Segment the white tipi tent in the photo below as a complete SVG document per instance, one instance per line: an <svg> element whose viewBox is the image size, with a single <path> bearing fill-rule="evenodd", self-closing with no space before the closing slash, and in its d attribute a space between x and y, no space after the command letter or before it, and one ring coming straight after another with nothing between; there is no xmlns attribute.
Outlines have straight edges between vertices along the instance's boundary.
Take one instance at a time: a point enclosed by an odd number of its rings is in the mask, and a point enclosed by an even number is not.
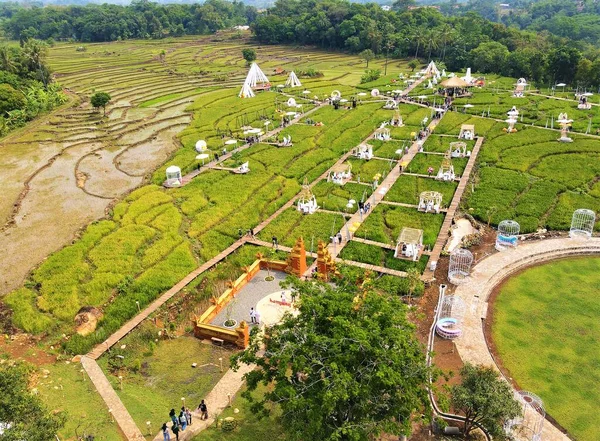
<svg viewBox="0 0 600 441"><path fill-rule="evenodd" d="M470 84L473 82L473 78L471 75L471 67L467 68L466 75L463 77L461 79Z"/></svg>
<svg viewBox="0 0 600 441"><path fill-rule="evenodd" d="M255 88L259 82L264 84L269 83L269 80L257 64L254 62L251 66L247 77L246 78L245 83L248 83L251 88Z"/></svg>
<svg viewBox="0 0 600 441"><path fill-rule="evenodd" d="M436 65L434 61L431 61L425 70L425 74L435 76L439 76L440 74L440 72Z"/></svg>
<svg viewBox="0 0 600 441"><path fill-rule="evenodd" d="M255 96L255 95L249 83L245 82L238 96L242 98L250 98Z"/></svg>
<svg viewBox="0 0 600 441"><path fill-rule="evenodd" d="M300 81L294 71L292 71L289 76L285 84L288 87L292 87L292 88L296 87L300 87L302 85Z"/></svg>

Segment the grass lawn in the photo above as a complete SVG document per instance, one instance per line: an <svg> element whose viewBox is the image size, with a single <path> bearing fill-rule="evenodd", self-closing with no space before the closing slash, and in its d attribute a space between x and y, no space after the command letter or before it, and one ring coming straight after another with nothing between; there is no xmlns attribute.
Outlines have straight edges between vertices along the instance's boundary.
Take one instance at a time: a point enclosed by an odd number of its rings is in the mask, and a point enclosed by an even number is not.
<svg viewBox="0 0 600 441"><path fill-rule="evenodd" d="M107 441L120 441L124 440L116 424L112 422L105 404L88 377L81 372L82 366L78 363L70 363L58 362L54 364L41 366L40 374L35 385L39 395L42 400L50 410L60 410L66 413L67 417L65 426L59 433L60 439L74 439L77 429L79 437L85 433L94 435L96 440ZM50 371L44 379L45 370Z"/></svg>
<svg viewBox="0 0 600 441"><path fill-rule="evenodd" d="M581 441L591 441L600 439L600 427L597 423L597 404L600 400L600 353L598 349L600 345L600 302L596 294L600 286L600 258L587 257L557 261L529 269L508 281L503 287L494 305L493 338L504 365L523 390L528 390L540 396L548 413L567 429L572 437Z"/></svg>
<svg viewBox="0 0 600 441"><path fill-rule="evenodd" d="M139 357L141 369L135 374L131 369L114 374L109 374L107 355L100 360L100 364L114 388L138 426L145 432L146 421L151 421L153 429L157 431L164 422L169 421L168 413L171 408L180 409L182 396L186 398L186 407L195 408L223 375L220 371L218 358L222 356L225 369L228 365L228 360L231 353L216 346L203 343L192 337L185 337L160 342L151 355ZM123 388L121 391L118 375L123 375ZM190 367L193 362L199 366L195 368ZM127 348L123 353L127 360Z"/></svg>
<svg viewBox="0 0 600 441"><path fill-rule="evenodd" d="M279 414L278 408L274 407L270 416L259 420L250 410L248 401L238 393L232 402L232 407L225 409L219 417L220 418L234 417L237 422L237 426L232 432L225 432L221 428L217 428L213 425L192 439L192 441L251 441L260 440L279 441L285 439L282 427L278 422L277 418ZM257 397L265 391L264 387L259 387L253 394ZM234 413L234 409L239 409L239 413Z"/></svg>

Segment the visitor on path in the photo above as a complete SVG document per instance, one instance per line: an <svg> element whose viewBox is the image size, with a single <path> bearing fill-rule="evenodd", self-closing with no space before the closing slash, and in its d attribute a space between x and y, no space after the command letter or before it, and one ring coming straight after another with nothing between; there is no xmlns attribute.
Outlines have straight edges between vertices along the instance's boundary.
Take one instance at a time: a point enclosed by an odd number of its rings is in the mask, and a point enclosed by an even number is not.
<svg viewBox="0 0 600 441"><path fill-rule="evenodd" d="M273 246L276 251L278 248L278 240L276 236L273 236L272 239Z"/></svg>
<svg viewBox="0 0 600 441"><path fill-rule="evenodd" d="M338 243L341 244L343 240L342 234L340 233L337 234Z"/></svg>
<svg viewBox="0 0 600 441"><path fill-rule="evenodd" d="M241 228L238 228L238 233L239 239L242 239L243 235L243 232Z"/></svg>
<svg viewBox="0 0 600 441"><path fill-rule="evenodd" d="M170 418L174 425L178 425L178 422L176 414L174 409L171 409L169 413Z"/></svg>
<svg viewBox="0 0 600 441"><path fill-rule="evenodd" d="M186 417L187 422L188 426L191 426L192 424L192 414L189 408L182 407L182 411L183 410Z"/></svg>
<svg viewBox="0 0 600 441"><path fill-rule="evenodd" d="M291 292L291 303L294 304L296 300L297 294L297 292L293 290Z"/></svg>
<svg viewBox="0 0 600 441"><path fill-rule="evenodd" d="M179 417L179 421L181 425L181 430L184 432L187 426L187 420L185 415L183 411L181 411Z"/></svg>
<svg viewBox="0 0 600 441"><path fill-rule="evenodd" d="M205 420L208 419L208 414L207 405L206 405L204 400L201 400L201 402L198 407L201 413L201 417L200 418Z"/></svg>
<svg viewBox="0 0 600 441"><path fill-rule="evenodd" d="M257 326L259 323L260 325L260 313L258 309L256 309L255 312L255 318Z"/></svg>
<svg viewBox="0 0 600 441"><path fill-rule="evenodd" d="M428 175L431 176L434 171L433 167L429 167L428 170Z"/></svg>
<svg viewBox="0 0 600 441"><path fill-rule="evenodd" d="M285 291L282 291L281 296L281 303L285 305L286 303L287 305L287 299Z"/></svg>
<svg viewBox="0 0 600 441"><path fill-rule="evenodd" d="M180 431L179 427L175 424L173 424L171 428L171 429L175 436L177 441L179 440L179 431Z"/></svg>
<svg viewBox="0 0 600 441"><path fill-rule="evenodd" d="M251 324L256 324L256 312L252 306L250 309L250 314Z"/></svg>
<svg viewBox="0 0 600 441"><path fill-rule="evenodd" d="M214 155L215 161L218 161L219 160L219 156L218 153L215 153Z"/></svg>
<svg viewBox="0 0 600 441"><path fill-rule="evenodd" d="M170 437L169 430L166 423L163 423L162 428L163 435L164 439L164 441L170 441Z"/></svg>

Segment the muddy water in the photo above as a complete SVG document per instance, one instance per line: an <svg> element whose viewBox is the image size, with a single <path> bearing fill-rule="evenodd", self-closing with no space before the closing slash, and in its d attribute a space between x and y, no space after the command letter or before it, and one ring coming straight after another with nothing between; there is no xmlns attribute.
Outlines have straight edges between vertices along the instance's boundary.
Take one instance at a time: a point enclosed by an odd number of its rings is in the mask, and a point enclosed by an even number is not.
<svg viewBox="0 0 600 441"><path fill-rule="evenodd" d="M111 128L93 130L96 118L88 116L90 109L83 106L67 109L51 116L58 124L51 127L55 134L46 133L49 125L32 123L25 131L0 142L3 170L0 176L0 184L3 190L0 200L0 247L3 251L3 257L0 261L0 296L20 286L27 274L48 255L71 242L79 230L94 220L103 217L110 203L143 183L143 177L162 164L178 146L174 138L192 119L183 112L188 103L161 111L157 108L146 109L124 108L129 103L120 101L114 114L109 113ZM52 142L38 140L50 138Z"/></svg>

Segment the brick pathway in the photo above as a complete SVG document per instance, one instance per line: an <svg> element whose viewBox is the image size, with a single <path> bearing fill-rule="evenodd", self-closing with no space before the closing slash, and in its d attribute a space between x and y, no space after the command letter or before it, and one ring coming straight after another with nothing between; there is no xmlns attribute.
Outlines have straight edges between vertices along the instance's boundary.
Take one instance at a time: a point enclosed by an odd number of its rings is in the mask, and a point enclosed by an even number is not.
<svg viewBox="0 0 600 441"><path fill-rule="evenodd" d="M437 262L445 244L450 236L450 230L453 219L460 202L463 194L466 187L480 149L485 138L479 137L476 142L468 162L458 184L451 203L447 211L445 218L430 256L429 262ZM430 268L429 264L423 274L424 281L430 281L434 279L434 272Z"/></svg>
<svg viewBox="0 0 600 441"><path fill-rule="evenodd" d="M493 288L505 278L526 267L546 261L564 257L595 254L600 254L600 238L595 237L589 240L580 240L567 238L551 239L528 243L522 243L515 249L495 253L479 262L473 269L469 282L456 288L454 295L460 296L467 306L462 323L463 336L455 341L456 348L463 362L469 362L498 368L488 348L483 331L483 324L487 316L488 300ZM566 441L570 439L549 423L545 422L543 430L542 439L546 441Z"/></svg>

